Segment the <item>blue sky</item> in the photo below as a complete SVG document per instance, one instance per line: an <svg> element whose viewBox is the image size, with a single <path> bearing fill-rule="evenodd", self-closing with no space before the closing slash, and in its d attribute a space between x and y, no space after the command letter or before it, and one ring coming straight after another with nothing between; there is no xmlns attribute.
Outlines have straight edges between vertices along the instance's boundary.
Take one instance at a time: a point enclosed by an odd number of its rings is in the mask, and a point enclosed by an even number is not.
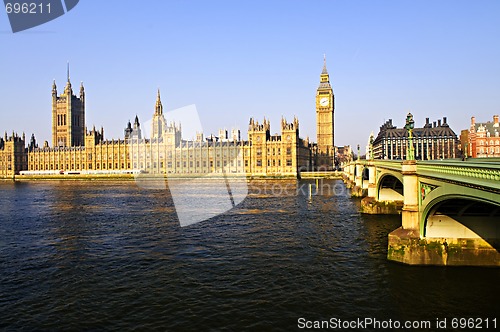
<svg viewBox="0 0 500 332"><path fill-rule="evenodd" d="M383 121L392 118L396 125L402 126L407 112L413 112L417 126L422 126L428 116L434 121L445 116L457 134L469 126L471 115L479 121L487 121L500 111L500 1L236 1L157 1L81 0L77 7L58 19L24 32L12 34L6 13L0 13L0 131L35 133L39 141L51 140L51 83L55 78L60 92L66 82L66 62L70 60L72 85L77 92L80 81L85 82L87 102L87 126L104 126L106 139L122 137L125 124L137 114L143 123L153 115L157 87L161 89L165 112L190 104L196 104L205 134L216 133L219 128L239 127L245 139L249 118L270 118L272 134L279 131L279 121L282 115L291 120L295 114L300 120L301 136L315 138L315 94L325 54L336 101L336 145L365 145L371 131L377 132Z"/></svg>

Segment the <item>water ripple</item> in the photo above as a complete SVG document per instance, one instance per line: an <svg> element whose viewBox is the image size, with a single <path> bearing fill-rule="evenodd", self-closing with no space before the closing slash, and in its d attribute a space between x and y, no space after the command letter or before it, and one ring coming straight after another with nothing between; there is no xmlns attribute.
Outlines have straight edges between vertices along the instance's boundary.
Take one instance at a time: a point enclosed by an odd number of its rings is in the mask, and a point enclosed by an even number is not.
<svg viewBox="0 0 500 332"><path fill-rule="evenodd" d="M468 268L449 269L408 267L386 261L387 234L400 225L399 217L364 216L358 213L358 202L344 196L315 196L311 201L305 195L277 197L263 191L248 197L234 210L205 222L183 228L179 226L169 192L141 190L132 183L108 182L104 185L86 182L44 182L18 185L7 183L0 184L0 328L11 330L203 330L213 331L258 330L290 330L296 328L299 316L314 319L372 317L398 319L422 319L426 317L472 316L493 317L499 312L499 272L494 269ZM259 183L251 188L258 191Z"/></svg>

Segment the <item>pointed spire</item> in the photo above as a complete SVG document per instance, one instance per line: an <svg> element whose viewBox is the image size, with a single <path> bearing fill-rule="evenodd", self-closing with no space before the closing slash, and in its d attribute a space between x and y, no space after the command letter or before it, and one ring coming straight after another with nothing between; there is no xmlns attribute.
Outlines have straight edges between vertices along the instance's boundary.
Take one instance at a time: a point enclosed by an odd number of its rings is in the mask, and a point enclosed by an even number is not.
<svg viewBox="0 0 500 332"><path fill-rule="evenodd" d="M80 88L80 98L83 100L85 96L85 91L83 83L83 81L81 81Z"/></svg>
<svg viewBox="0 0 500 332"><path fill-rule="evenodd" d="M318 88L318 89L325 90L331 90L330 79L326 66L326 54L324 54L324 62L322 71L320 77L320 84Z"/></svg>
<svg viewBox="0 0 500 332"><path fill-rule="evenodd" d="M322 71L321 75L322 74L328 74L327 68L326 65L326 54L324 54L324 63Z"/></svg>
<svg viewBox="0 0 500 332"><path fill-rule="evenodd" d="M52 93L53 95L57 95L57 88L55 78L53 81L52 89Z"/></svg>
<svg viewBox="0 0 500 332"><path fill-rule="evenodd" d="M155 106L155 115L162 115L163 113L163 107L161 101L160 93L160 89L158 88L157 94L157 98Z"/></svg>
<svg viewBox="0 0 500 332"><path fill-rule="evenodd" d="M72 96L72 90L71 86L70 77L69 60L67 63L67 83L64 91L66 95Z"/></svg>
<svg viewBox="0 0 500 332"><path fill-rule="evenodd" d="M67 65L67 81L69 84L70 80L70 65L68 60Z"/></svg>
<svg viewBox="0 0 500 332"><path fill-rule="evenodd" d="M140 126L139 120L137 114L134 121L134 125L139 126Z"/></svg>

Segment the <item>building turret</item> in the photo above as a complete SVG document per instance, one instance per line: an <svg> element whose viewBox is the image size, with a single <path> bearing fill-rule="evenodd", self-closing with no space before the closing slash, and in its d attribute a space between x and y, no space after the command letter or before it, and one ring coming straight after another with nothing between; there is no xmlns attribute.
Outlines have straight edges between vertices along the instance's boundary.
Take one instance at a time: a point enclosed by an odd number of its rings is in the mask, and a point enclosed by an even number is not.
<svg viewBox="0 0 500 332"><path fill-rule="evenodd" d="M154 115L152 120L152 124L151 139L158 139L162 137L166 126L165 119L163 115L163 108L160 95L160 90L158 89Z"/></svg>
<svg viewBox="0 0 500 332"><path fill-rule="evenodd" d="M138 139L142 139L142 135L140 125L138 116L136 115L133 126L133 137Z"/></svg>
<svg viewBox="0 0 500 332"><path fill-rule="evenodd" d="M250 121L248 133L248 139L253 142L255 139L255 142L264 142L270 139L270 121L264 118L263 123L264 124L258 124L260 123L252 118L251 117Z"/></svg>
<svg viewBox="0 0 500 332"><path fill-rule="evenodd" d="M132 127L130 120L129 120L125 129L124 130L124 135L125 139L127 139L131 138L133 130Z"/></svg>
<svg viewBox="0 0 500 332"><path fill-rule="evenodd" d="M55 97L57 96L57 88L55 79L54 79L52 87L52 96Z"/></svg>
<svg viewBox="0 0 500 332"><path fill-rule="evenodd" d="M38 148L38 145L36 143L36 139L34 134L34 132L31 136L30 142L28 147L29 151L33 151L34 149Z"/></svg>
<svg viewBox="0 0 500 332"><path fill-rule="evenodd" d="M69 63L68 61L67 68L67 81L64 92L67 95L72 95L73 91L72 90L72 86L70 80L70 74Z"/></svg>
<svg viewBox="0 0 500 332"><path fill-rule="evenodd" d="M155 115L163 115L163 108L161 100L160 92L159 88L157 92L157 97L155 107Z"/></svg>
<svg viewBox="0 0 500 332"><path fill-rule="evenodd" d="M80 87L80 99L82 102L83 104L85 101L85 91L84 87L83 82L81 82Z"/></svg>

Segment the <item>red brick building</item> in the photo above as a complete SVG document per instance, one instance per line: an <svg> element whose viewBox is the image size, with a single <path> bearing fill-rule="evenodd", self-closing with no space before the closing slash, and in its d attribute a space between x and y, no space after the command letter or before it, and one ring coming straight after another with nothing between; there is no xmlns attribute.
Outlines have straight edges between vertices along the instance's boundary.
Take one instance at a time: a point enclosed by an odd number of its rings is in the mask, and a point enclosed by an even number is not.
<svg viewBox="0 0 500 332"><path fill-rule="evenodd" d="M484 158L489 157L500 157L500 131L499 116L494 114L493 118L493 122L489 121L485 123L476 123L475 117L471 117L471 125L466 140L468 155L470 157Z"/></svg>

